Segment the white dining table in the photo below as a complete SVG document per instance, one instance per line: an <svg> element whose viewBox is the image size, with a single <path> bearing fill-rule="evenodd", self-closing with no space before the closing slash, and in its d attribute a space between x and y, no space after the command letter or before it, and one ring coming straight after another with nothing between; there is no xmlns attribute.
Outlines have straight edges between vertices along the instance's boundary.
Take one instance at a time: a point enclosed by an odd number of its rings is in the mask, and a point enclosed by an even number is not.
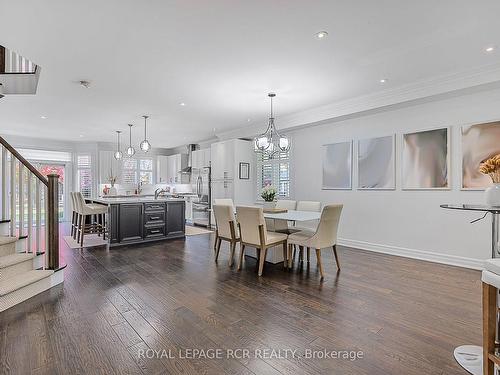
<svg viewBox="0 0 500 375"><path fill-rule="evenodd" d="M278 213L274 213L264 212L264 217L268 219L283 220L301 222L306 221L319 220L321 216L321 212L302 211L294 210L289 210L286 212Z"/></svg>

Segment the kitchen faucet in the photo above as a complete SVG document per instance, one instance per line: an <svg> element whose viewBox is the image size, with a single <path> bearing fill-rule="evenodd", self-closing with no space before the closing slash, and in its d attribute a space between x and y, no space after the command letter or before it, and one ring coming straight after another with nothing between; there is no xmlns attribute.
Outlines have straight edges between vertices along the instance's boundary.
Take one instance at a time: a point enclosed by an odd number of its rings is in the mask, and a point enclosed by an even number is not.
<svg viewBox="0 0 500 375"><path fill-rule="evenodd" d="M161 188L157 188L155 191L154 199L157 200L160 194L168 192L166 190Z"/></svg>

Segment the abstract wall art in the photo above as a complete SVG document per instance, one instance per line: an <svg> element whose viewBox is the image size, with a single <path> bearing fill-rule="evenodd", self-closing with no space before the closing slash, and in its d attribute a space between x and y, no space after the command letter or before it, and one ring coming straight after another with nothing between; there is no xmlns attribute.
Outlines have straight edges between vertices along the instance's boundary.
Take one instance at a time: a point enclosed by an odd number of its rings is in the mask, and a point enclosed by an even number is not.
<svg viewBox="0 0 500 375"><path fill-rule="evenodd" d="M500 154L500 121L494 122L463 126L461 129L462 139L461 145L462 153L462 189L473 190L480 190L490 186L492 182L490 177L482 174L478 170L481 163L493 156Z"/></svg>
<svg viewBox="0 0 500 375"><path fill-rule="evenodd" d="M448 128L447 128L403 134L402 177L402 187L407 190L418 189L449 189L449 165L450 161L449 150L449 137Z"/></svg>
<svg viewBox="0 0 500 375"><path fill-rule="evenodd" d="M365 139L358 141L358 189L376 189L385 190L395 189L395 136L386 136L382 137Z"/></svg>
<svg viewBox="0 0 500 375"><path fill-rule="evenodd" d="M323 155L322 164L323 172L322 189L343 189L350 190L352 187L352 141L345 142L326 145L323 146Z"/></svg>

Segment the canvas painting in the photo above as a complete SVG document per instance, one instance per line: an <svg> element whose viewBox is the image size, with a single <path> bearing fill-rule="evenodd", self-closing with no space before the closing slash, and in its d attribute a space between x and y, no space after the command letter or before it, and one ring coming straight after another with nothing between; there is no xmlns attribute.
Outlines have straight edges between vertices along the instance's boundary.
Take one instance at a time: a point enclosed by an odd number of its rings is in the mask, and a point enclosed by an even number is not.
<svg viewBox="0 0 500 375"><path fill-rule="evenodd" d="M394 136L384 136L386 137L371 138L358 141L358 189L395 189L395 140Z"/></svg>
<svg viewBox="0 0 500 375"><path fill-rule="evenodd" d="M493 156L500 154L500 122L485 123L467 126L463 126L461 130L462 136L462 189L475 189L479 190L484 189L490 186L492 182L490 177L482 174L478 170L481 163Z"/></svg>
<svg viewBox="0 0 500 375"><path fill-rule="evenodd" d="M449 143L448 128L439 129L405 134L403 136L402 183L404 189L449 189Z"/></svg>
<svg viewBox="0 0 500 375"><path fill-rule="evenodd" d="M349 142L345 142L326 145L323 146L323 174L322 189L352 189L352 143L350 140Z"/></svg>

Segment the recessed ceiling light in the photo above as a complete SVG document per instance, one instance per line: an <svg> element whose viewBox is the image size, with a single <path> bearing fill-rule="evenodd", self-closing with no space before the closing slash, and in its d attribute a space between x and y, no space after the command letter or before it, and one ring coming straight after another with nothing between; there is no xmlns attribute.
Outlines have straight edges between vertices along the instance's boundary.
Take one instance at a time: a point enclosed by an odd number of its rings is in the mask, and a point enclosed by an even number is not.
<svg viewBox="0 0 500 375"><path fill-rule="evenodd" d="M85 136L82 134L80 134L79 137L82 138Z"/></svg>
<svg viewBox="0 0 500 375"><path fill-rule="evenodd" d="M491 46L489 47L488 47L484 50L487 52L493 52L495 49L495 47Z"/></svg>
<svg viewBox="0 0 500 375"><path fill-rule="evenodd" d="M39 117L42 119L47 119L47 116L43 115Z"/></svg>
<svg viewBox="0 0 500 375"><path fill-rule="evenodd" d="M251 119L249 118L248 117L247 122L251 122Z"/></svg>
<svg viewBox="0 0 500 375"><path fill-rule="evenodd" d="M322 40L320 39L324 39L328 36L328 32L326 31L319 31L321 32L317 32L315 35L316 38Z"/></svg>
<svg viewBox="0 0 500 375"><path fill-rule="evenodd" d="M186 106L186 103L182 102L178 104L181 106Z"/></svg>
<svg viewBox="0 0 500 375"><path fill-rule="evenodd" d="M381 83L385 83L389 80L387 78L383 78L378 81Z"/></svg>

